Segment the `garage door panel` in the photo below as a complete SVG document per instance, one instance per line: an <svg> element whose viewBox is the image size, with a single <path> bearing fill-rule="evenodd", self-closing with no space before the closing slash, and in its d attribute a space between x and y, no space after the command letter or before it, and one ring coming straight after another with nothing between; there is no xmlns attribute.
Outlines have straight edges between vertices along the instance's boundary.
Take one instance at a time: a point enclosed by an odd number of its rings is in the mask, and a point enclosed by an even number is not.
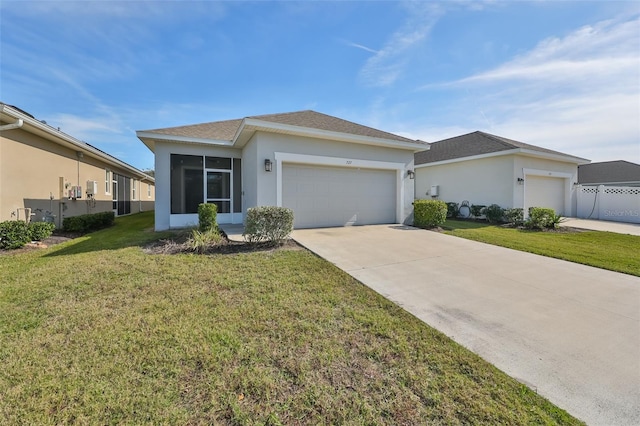
<svg viewBox="0 0 640 426"><path fill-rule="evenodd" d="M294 227L299 228L386 223L394 223L396 210L396 172L392 170L379 170L316 166L292 164L285 164L283 168L283 206L294 209Z"/></svg>
<svg viewBox="0 0 640 426"><path fill-rule="evenodd" d="M565 179L552 177L527 175L525 181L525 212L531 207L539 207L552 208L557 214L564 215L565 201Z"/></svg>

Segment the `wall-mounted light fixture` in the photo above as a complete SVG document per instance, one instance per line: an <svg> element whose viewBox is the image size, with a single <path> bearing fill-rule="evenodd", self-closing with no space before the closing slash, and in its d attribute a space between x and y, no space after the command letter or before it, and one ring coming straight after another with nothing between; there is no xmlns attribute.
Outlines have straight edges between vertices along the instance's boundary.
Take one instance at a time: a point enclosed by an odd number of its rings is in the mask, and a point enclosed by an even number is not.
<svg viewBox="0 0 640 426"><path fill-rule="evenodd" d="M523 185L524 183L524 178L522 178L518 177L517 180L518 184Z"/></svg>
<svg viewBox="0 0 640 426"><path fill-rule="evenodd" d="M272 170L272 163L270 159L265 159L264 165L266 173L267 172L271 172Z"/></svg>
<svg viewBox="0 0 640 426"><path fill-rule="evenodd" d="M408 169L407 174L410 179L414 179L415 177L415 172L413 170L409 170Z"/></svg>

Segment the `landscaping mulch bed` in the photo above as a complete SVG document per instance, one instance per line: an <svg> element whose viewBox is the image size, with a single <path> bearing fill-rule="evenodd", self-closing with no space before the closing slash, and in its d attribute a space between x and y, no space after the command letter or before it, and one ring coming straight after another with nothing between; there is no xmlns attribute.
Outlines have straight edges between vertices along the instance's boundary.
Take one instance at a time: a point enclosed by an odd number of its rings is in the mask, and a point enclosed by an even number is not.
<svg viewBox="0 0 640 426"><path fill-rule="evenodd" d="M265 243L250 243L230 240L224 235L224 242L208 248L203 254L207 255L214 254L227 254L244 253L262 251L289 250L301 250L304 248L295 241L290 238L279 244ZM187 245L188 234L182 234L170 239L165 239L154 242L144 247L143 251L148 254L166 254L164 255L197 253Z"/></svg>

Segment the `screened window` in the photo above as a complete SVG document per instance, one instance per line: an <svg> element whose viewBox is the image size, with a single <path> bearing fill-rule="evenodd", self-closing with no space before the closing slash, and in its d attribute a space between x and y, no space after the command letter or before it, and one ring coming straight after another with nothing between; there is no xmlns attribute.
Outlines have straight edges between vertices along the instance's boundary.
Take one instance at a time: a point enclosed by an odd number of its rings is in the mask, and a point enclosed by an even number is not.
<svg viewBox="0 0 640 426"><path fill-rule="evenodd" d="M171 214L184 214L197 213L198 205L203 202L204 196L204 170L203 157L199 156L172 154L171 157Z"/></svg>

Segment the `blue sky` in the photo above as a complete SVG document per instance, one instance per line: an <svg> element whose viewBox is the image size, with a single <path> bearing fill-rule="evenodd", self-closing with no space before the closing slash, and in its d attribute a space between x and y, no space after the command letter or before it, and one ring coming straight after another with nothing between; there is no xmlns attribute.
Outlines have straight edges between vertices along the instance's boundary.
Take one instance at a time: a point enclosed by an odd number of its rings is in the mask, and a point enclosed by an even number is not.
<svg viewBox="0 0 640 426"><path fill-rule="evenodd" d="M311 109L405 136L432 141L480 130L597 161L623 159L640 163L640 2L479 1L415 2L232 2L125 1L95 2L1 0L0 5L0 100L28 111L34 116L139 168L153 168L153 154L135 137L135 131L281 112Z"/></svg>

